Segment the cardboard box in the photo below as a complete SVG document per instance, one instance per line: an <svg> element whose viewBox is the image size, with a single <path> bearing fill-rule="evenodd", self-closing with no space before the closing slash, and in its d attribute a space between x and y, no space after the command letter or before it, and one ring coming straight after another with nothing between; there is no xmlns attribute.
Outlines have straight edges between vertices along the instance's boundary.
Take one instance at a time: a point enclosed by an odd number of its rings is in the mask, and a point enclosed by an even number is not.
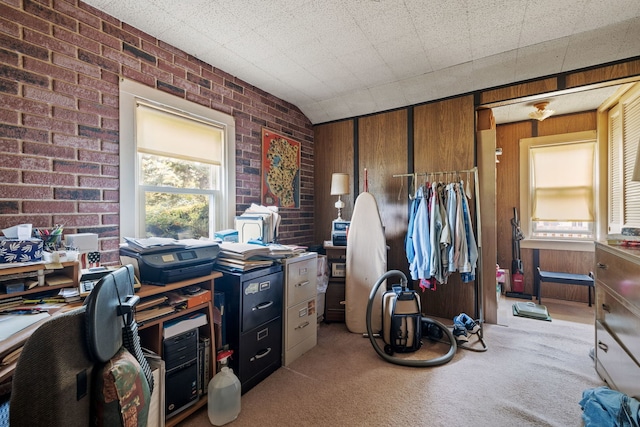
<svg viewBox="0 0 640 427"><path fill-rule="evenodd" d="M187 295L187 308L191 308L204 303L211 301L211 290L203 290L193 295Z"/></svg>
<svg viewBox="0 0 640 427"><path fill-rule="evenodd" d="M34 238L26 240L12 239L6 239L0 240L0 263L27 262L42 261L43 252L43 240Z"/></svg>

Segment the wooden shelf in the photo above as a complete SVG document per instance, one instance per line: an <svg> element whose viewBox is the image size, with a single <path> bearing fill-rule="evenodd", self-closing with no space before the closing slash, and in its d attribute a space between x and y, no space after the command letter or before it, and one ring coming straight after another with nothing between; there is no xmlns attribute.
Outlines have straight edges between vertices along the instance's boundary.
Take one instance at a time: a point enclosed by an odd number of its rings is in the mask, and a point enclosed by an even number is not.
<svg viewBox="0 0 640 427"><path fill-rule="evenodd" d="M79 282L79 263L75 261L61 263L62 267L61 269L55 269L47 268L47 264L35 264L27 266L23 266L0 269L0 276L4 276L9 275L25 273L38 272L39 270L48 271L45 275L45 281L47 275L63 275L72 279L72 283L52 286L38 286L24 291L6 294L0 294L0 301L4 299L20 296L31 295L41 293L46 293L50 291L68 287L77 287Z"/></svg>

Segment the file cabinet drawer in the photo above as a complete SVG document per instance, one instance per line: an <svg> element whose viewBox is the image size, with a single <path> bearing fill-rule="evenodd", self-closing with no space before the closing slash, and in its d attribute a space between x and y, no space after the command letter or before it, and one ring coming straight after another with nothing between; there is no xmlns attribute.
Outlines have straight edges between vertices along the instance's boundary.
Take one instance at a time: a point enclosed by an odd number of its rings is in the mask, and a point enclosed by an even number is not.
<svg viewBox="0 0 640 427"><path fill-rule="evenodd" d="M286 337L285 341L287 350L292 348L310 336L317 336L317 323L316 302L315 297L306 301L289 308L287 311Z"/></svg>
<svg viewBox="0 0 640 427"><path fill-rule="evenodd" d="M596 324L596 356L597 360L596 369L601 377L608 382L610 387L628 395L636 398L640 397L640 366L636 363L602 324L598 321Z"/></svg>
<svg viewBox="0 0 640 427"><path fill-rule="evenodd" d="M616 337L636 360L640 362L640 317L629 310L615 295L611 293L603 286L599 286L596 290L596 298L597 304L596 313L596 317L599 322L606 326L609 331Z"/></svg>
<svg viewBox="0 0 640 427"><path fill-rule="evenodd" d="M315 255L299 261L287 262L286 267L286 279L287 293L286 300L290 306L314 297L317 295L317 257Z"/></svg>
<svg viewBox="0 0 640 427"><path fill-rule="evenodd" d="M640 311L640 260L637 260L630 256L624 256L633 250L630 250L605 248L596 251L596 268L595 272L597 280L604 284Z"/></svg>

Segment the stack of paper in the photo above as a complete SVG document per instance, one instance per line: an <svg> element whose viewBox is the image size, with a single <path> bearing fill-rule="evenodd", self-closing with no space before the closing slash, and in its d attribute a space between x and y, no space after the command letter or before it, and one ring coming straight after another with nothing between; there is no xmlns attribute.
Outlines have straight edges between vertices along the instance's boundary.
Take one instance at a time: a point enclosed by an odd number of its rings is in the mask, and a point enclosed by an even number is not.
<svg viewBox="0 0 640 427"><path fill-rule="evenodd" d="M218 256L220 258L228 258L244 260L259 256L268 256L270 252L268 247L261 245L244 243L230 242L221 242L220 247L221 251Z"/></svg>

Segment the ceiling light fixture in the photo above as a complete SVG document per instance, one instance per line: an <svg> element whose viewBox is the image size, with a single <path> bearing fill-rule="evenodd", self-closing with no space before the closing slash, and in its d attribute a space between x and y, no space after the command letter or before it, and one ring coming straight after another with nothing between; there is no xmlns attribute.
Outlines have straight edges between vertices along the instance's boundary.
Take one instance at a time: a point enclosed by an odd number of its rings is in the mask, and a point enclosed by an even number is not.
<svg viewBox="0 0 640 427"><path fill-rule="evenodd" d="M529 117L536 120L541 121L549 117L555 113L555 111L547 108L550 102L540 102L533 105L537 109L529 114Z"/></svg>

